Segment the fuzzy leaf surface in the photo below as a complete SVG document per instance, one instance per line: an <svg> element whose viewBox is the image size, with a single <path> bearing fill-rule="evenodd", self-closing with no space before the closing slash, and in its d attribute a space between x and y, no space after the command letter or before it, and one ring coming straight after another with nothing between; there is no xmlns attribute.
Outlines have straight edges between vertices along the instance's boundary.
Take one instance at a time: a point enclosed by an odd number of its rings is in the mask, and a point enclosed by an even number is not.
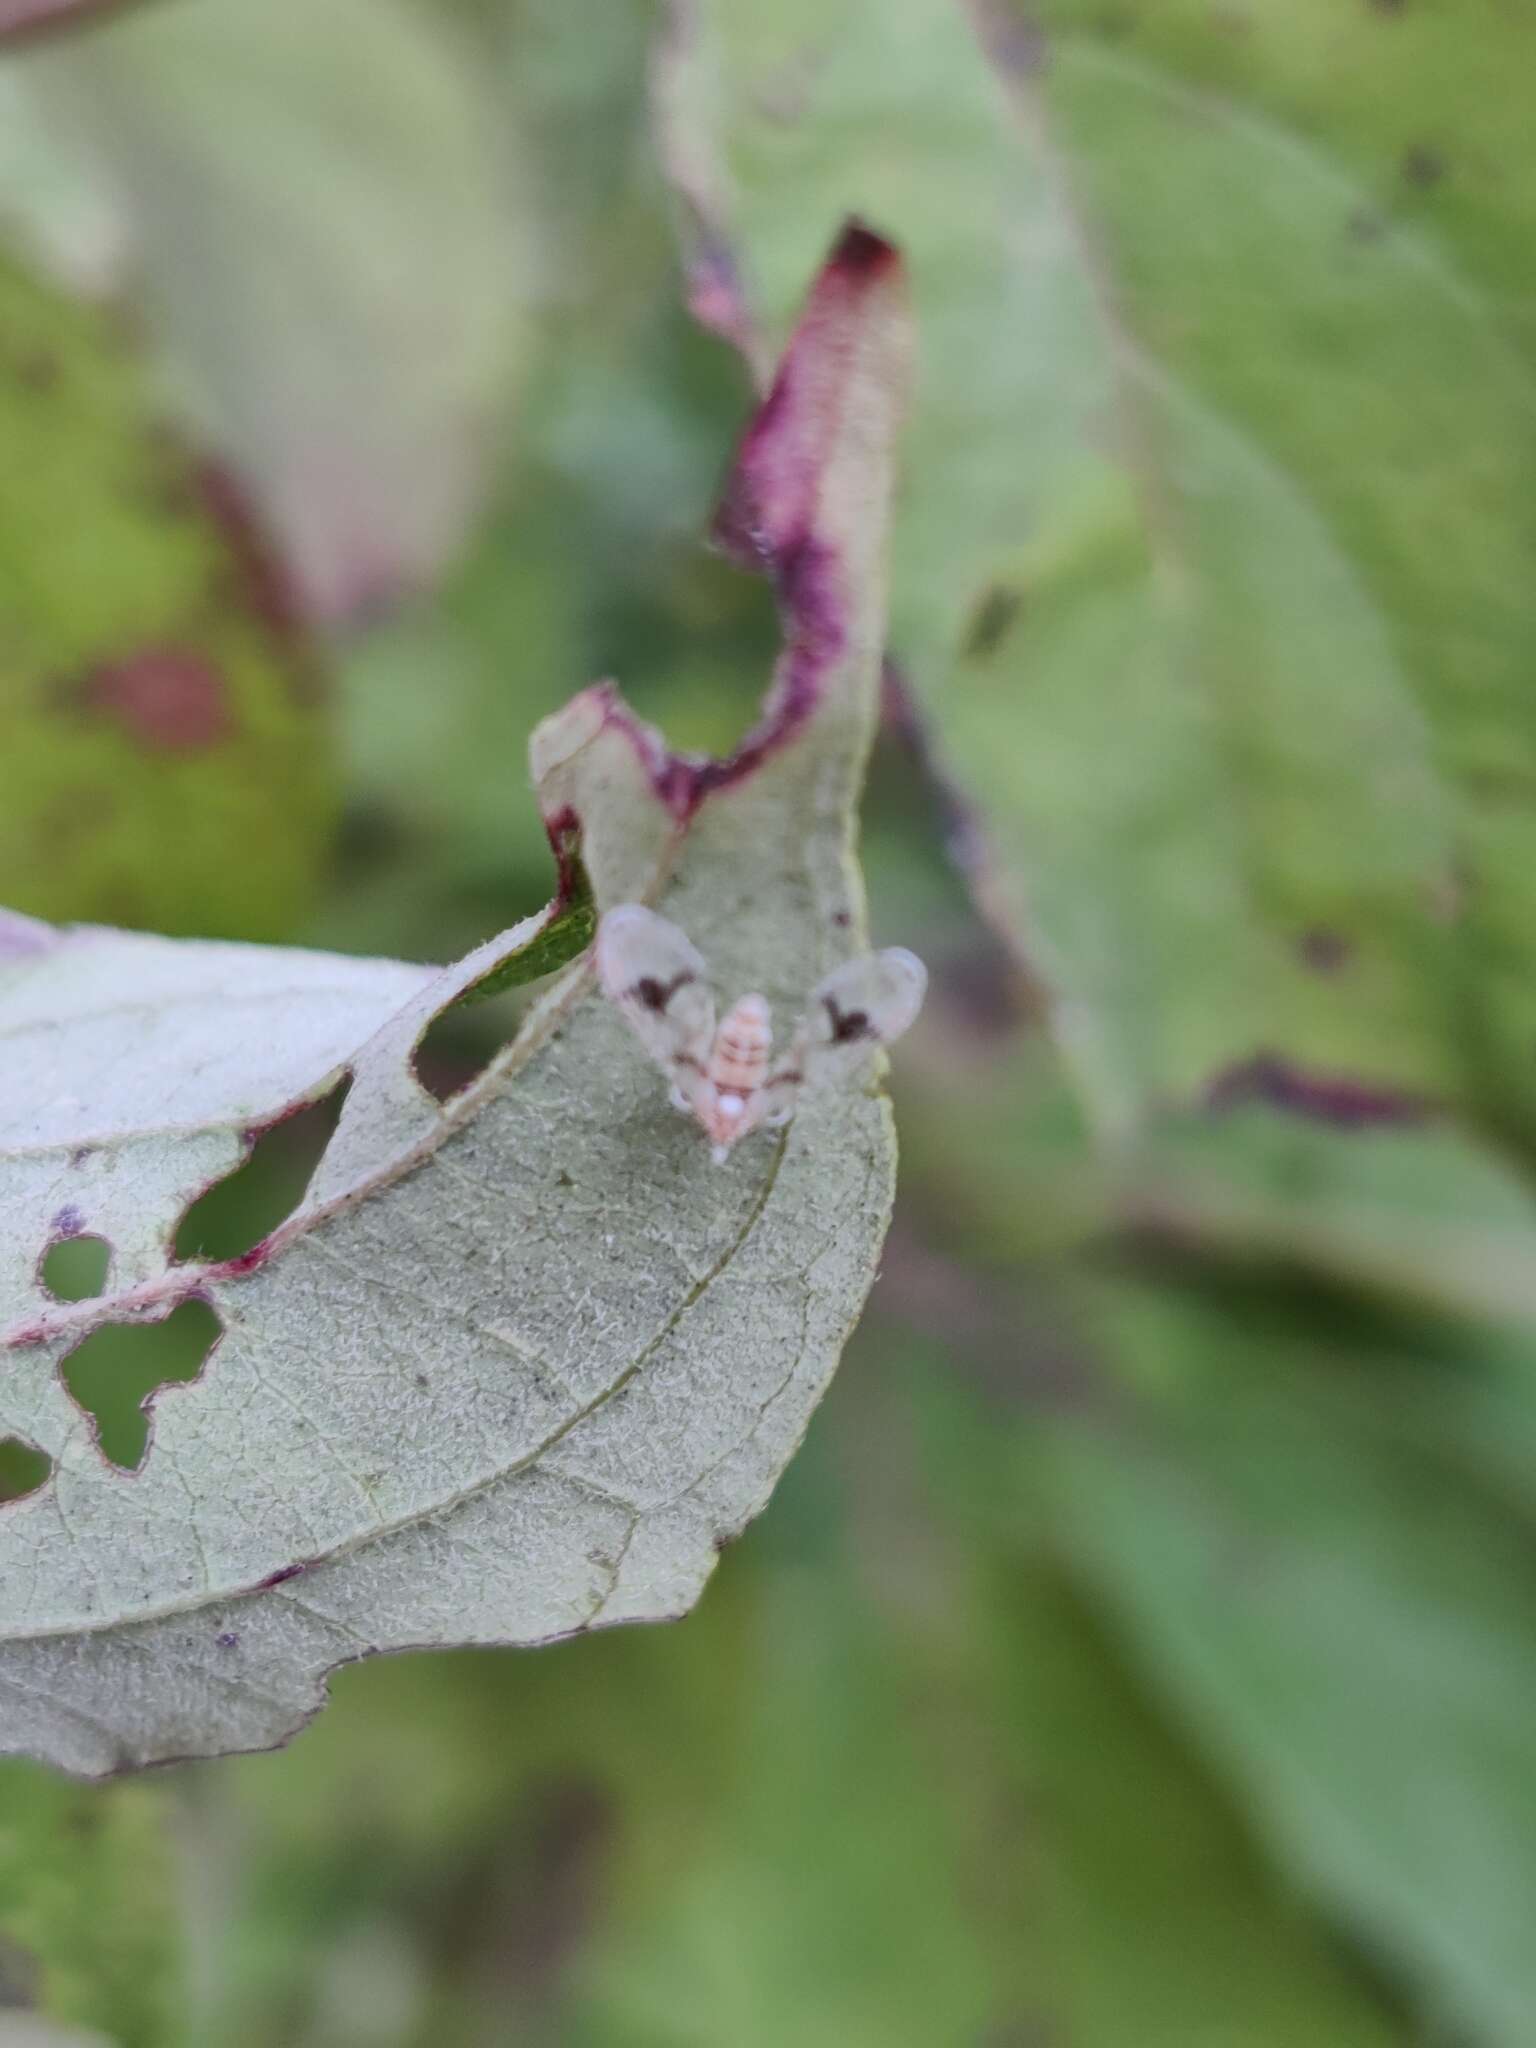
<svg viewBox="0 0 1536 2048"><path fill-rule="evenodd" d="M446 971L7 924L0 1004L5 1246L0 1429L53 1461L46 1483L0 1507L0 1744L84 1773L278 1742L315 1709L329 1668L380 1649L453 1643L532 1643L613 1621L671 1618L692 1604L721 1546L760 1508L803 1431L869 1286L887 1215L894 1158L888 1108L873 1087L811 1094L792 1126L716 1167L580 961L560 974L489 1069L441 1107L412 1075L411 1051L436 1013L546 939L568 905L556 903ZM894 430L904 394L907 325L899 259L875 236L851 230L822 272L772 394L741 445L722 531L778 582L787 643L760 725L728 762L673 756L605 684L583 693L533 735L534 782L551 838L565 850L575 829L598 905L647 897L690 931L728 991L759 987L787 1020L828 967L866 942L851 823L873 719L884 628L883 551ZM327 1089L344 1069L352 1079L339 1124L298 1208L248 1254L216 1266L178 1265L167 1251L186 1201L239 1160L249 1133ZM192 1299L213 1310L221 1331L197 1380L153 1396L153 1430L137 1471L106 1465L60 1367L99 1325L157 1321ZM36 1263L52 1237L105 1235L115 1261L101 1297L50 1302Z"/></svg>

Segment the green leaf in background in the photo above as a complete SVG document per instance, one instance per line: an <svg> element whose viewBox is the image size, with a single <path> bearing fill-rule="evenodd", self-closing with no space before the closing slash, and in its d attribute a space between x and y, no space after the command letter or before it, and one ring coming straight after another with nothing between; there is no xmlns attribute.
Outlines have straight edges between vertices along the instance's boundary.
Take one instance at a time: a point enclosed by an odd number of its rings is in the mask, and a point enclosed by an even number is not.
<svg viewBox="0 0 1536 2048"><path fill-rule="evenodd" d="M1399 1393L1415 1393L1414 1355L1435 1338L1264 1297L1166 1288L1111 1296L1099 1336L1136 1396L1115 1428L1054 1430L1049 1455L1023 1458L1020 1477L1046 1491L1058 1536L1082 1581L1122 1624L1145 1670L1190 1719L1244 1793L1268 1840L1382 1952L1427 1981L1427 2002L1498 2048L1523 2048L1536 2020L1529 1909L1536 1887L1536 1563L1532 1559L1530 1463L1520 1503L1498 1500L1421 1408L1417 1429L1399 1413ZM1475 1347L1448 1330L1439 1340L1442 1372L1475 1381L1486 1371Z"/></svg>
<svg viewBox="0 0 1536 2048"><path fill-rule="evenodd" d="M907 1103L905 1161L928 1234L972 1264L908 1275L897 1291L992 1395L992 1428L1015 1446L986 1510L990 1524L1064 1559L1108 1637L1127 1645L1194 1747L1251 1818L1266 1851L1411 1985L1423 2010L1453 2012L1472 2041L1513 2048L1529 2039L1536 2002L1521 1931L1536 1884L1530 1658L1536 1597L1536 1367L1530 1274L1536 1261L1536 1210L1521 1178L1440 1125L1342 1129L1260 1102L1155 1127L1144 1147L1095 1175L1064 1151L1049 1103L996 1087L963 1112L957 1091ZM1137 1259L1143 1283L1104 1294L1105 1255ZM990 1448L974 1437L957 1456L976 1492Z"/></svg>
<svg viewBox="0 0 1536 2048"><path fill-rule="evenodd" d="M1373 1986L1268 1872L1216 1788L1180 1747L1049 1563L977 1529L977 1492L997 1474L1004 1435L949 1372L918 1366L923 1408L942 1413L954 1464L933 1498L908 1463L910 1346L881 1320L856 1342L818 1428L766 1515L680 1630L600 1636L515 1663L482 1656L377 1664L339 1676L332 1710L292 1753L197 1773L187 1822L201 1884L228 1907L211 1934L218 2007L205 2030L242 2048L335 2014L373 1956L380 2042L415 2041L428 2023L446 2048L512 2037L614 2048L763 2048L789 2040L827 2048L953 2048L1058 2035L1089 2048L1407 2047L1410 2036Z"/></svg>
<svg viewBox="0 0 1536 2048"><path fill-rule="evenodd" d="M339 2004L348 1956L395 1950L381 1970L380 2042L417 2040L424 2011L444 2048L479 2042L574 2040L594 2048L779 2048L968 2048L999 2008L998 1968L969 1910L964 1807L954 1799L906 1641L868 1613L816 1442L785 1481L797 1503L746 1538L698 1611L678 1630L621 1632L558 1646L517 1664L480 1655L386 1663L338 1676L333 1710L282 1762L256 1757L198 1775L189 1818L198 1868L235 1910L212 1931L218 1998L209 2036L237 2044L280 2037ZM395 1787L387 1806L373 1790L386 1777ZM245 1842L244 1867L229 1856L231 1839Z"/></svg>
<svg viewBox="0 0 1536 2048"><path fill-rule="evenodd" d="M1072 1152L1048 1082L968 1068L918 1116L922 1203L961 1258L997 1257L991 1308L969 1302L961 1269L935 1318L965 1350L981 1324L996 1387L1037 1402L1024 1316L1008 1342L1008 1302L1061 1294L1067 1355L1093 1354L1057 1260L1073 1236L1124 1226L1174 1259L1101 1341L1140 1397L1116 1404L1077 1359L1070 1430L1019 1415L1015 1524L1050 1500L1052 1537L1259 1826L1263 1845L1442 2012L1501 2048L1529 2039L1536 2007L1520 1934L1535 1887L1530 1743L1531 1203L1515 1172L1419 1112L1436 1095L1519 1138L1530 1092L1530 577L1536 409L1501 307L1469 288L1421 223L1384 218L1320 144L1170 83L1155 65L1102 51L1107 17L1063 4L1047 37L995 20L986 52L952 8L756 11L724 1L674 13L661 96L698 298L729 287L732 242L772 324L794 243L828 207L865 206L911 248L925 359L894 561L893 644L929 708L944 763L975 810L984 900L1053 989L1058 1040L1099 1125L1143 1135L1096 1169ZM1181 1275L1201 1259L1254 1288L1215 1334L1179 1307ZM1211 1090L1221 1119L1170 1125L1165 1101ZM1179 10L1185 51L1227 26ZM1103 1869L1084 1887L1090 1910L1113 1895ZM1243 1411L1241 1457L1223 1429Z"/></svg>
<svg viewBox="0 0 1536 2048"><path fill-rule="evenodd" d="M119 218L122 262L143 286L143 304L177 395L205 443L237 468L282 544L309 609L328 620L373 610L433 573L461 543L515 386L518 309L530 286L516 134L479 84L467 49L398 0L269 0L255 11L240 0L169 0L13 61L18 81L44 111L49 142L73 169L90 171Z"/></svg>
<svg viewBox="0 0 1536 2048"><path fill-rule="evenodd" d="M1019 1322L1013 1381L1001 1383L973 1350L927 1361L908 1341L909 1377L928 1484L925 1504L947 1569L947 1633L935 1626L929 1654L958 1669L969 1703L965 1766L951 1773L974 1801L973 1847L1015 2026L1091 2048L1294 2047L1324 2041L1382 2048L1418 2040L1358 1952L1321 1925L1295 1886L1271 1866L1250 1823L1209 1761L1145 1681L1098 1604L1070 1570L1043 1428L1094 1402L1089 1362L1069 1348L1071 1379L1062 1374L1061 1337ZM882 1325L876 1303L876 1339L902 1346L898 1329ZM954 1702L939 1725L956 1725Z"/></svg>
<svg viewBox="0 0 1536 2048"><path fill-rule="evenodd" d="M998 1957L967 1905L963 1806L952 1798L922 1716L920 1683L897 1632L874 1622L847 1579L846 1559L818 1554L762 1574L734 1672L735 1699L718 1701L707 1784L693 1788L678 1830L687 1854L669 1853L662 1814L630 1784L631 1809L645 1828L617 1873L615 1909L579 1967L578 2038L609 2047L770 2048L791 2039L815 2048L878 2048L895 2042L959 2048L979 2037L999 2003Z"/></svg>
<svg viewBox="0 0 1536 2048"><path fill-rule="evenodd" d="M1277 1268L1421 1310L1431 1322L1454 1315L1487 1325L1503 1321L1527 1340L1536 1335L1536 1200L1516 1169L1443 1124L1342 1128L1274 1106L1253 1103L1212 1118L1164 1119L1142 1152L1124 1159L1107 1198L1125 1228L1166 1244L1195 1248L1210 1262Z"/></svg>
<svg viewBox="0 0 1536 2048"><path fill-rule="evenodd" d="M1015 1995L1024 2011L1082 2048L1315 2048L1388 2048L1405 2037L1375 1990L1265 1859L1208 1774L1142 1697L1108 1637L1054 1569L996 1565L977 1616L977 1640L994 1631L995 1692L988 1702L993 1740L1008 1731L997 1769L1013 1800L1023 1868L1001 1902L1011 1924L1022 1929Z"/></svg>
<svg viewBox="0 0 1536 2048"><path fill-rule="evenodd" d="M1162 1093L1197 1091L1231 1063L1276 1050L1305 1069L1480 1102L1495 1075L1525 1091L1533 1031L1528 787L1536 722L1526 687L1536 436L1530 381L1500 322L1422 225L1361 217L1365 196L1320 147L1222 101L1194 101L1147 67L1102 55L1103 12L1054 7L1055 37L996 21L992 61L948 0L825 11L705 2L674 17L662 120L688 137L682 176L709 233L693 242L694 280L737 237L752 297L776 326L803 241L849 204L867 209L910 250L923 340L923 367L893 568L893 644L929 706L945 758L977 808L985 901L1055 992L1059 1037L1100 1122L1123 1128ZM1183 39L1242 42L1213 17L1181 13Z"/></svg>
<svg viewBox="0 0 1536 2048"><path fill-rule="evenodd" d="M0 2008L31 2007L51 2019L95 2028L120 2048L163 2048L179 2034L183 1981L177 1883L164 1800L148 1787L81 1788L15 1763L0 1765ZM9 2040L4 2013L0 2011L0 2039Z"/></svg>
<svg viewBox="0 0 1536 2048"><path fill-rule="evenodd" d="M334 808L329 737L315 665L286 607L279 578L228 480L174 446L146 408L143 371L97 312L77 306L8 263L0 262L0 447L6 479L0 518L0 897L34 914L252 937L278 936L305 911L328 841Z"/></svg>

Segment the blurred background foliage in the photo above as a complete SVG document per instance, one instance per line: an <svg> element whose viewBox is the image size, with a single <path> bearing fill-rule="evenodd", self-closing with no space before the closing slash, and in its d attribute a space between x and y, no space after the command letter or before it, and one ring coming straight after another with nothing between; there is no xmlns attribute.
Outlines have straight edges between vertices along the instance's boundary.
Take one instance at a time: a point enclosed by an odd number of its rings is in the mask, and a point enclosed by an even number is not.
<svg viewBox="0 0 1536 2048"><path fill-rule="evenodd" d="M611 672L676 745L724 750L750 721L775 648L769 600L698 542L750 389L841 215L859 208L908 250L924 343L893 570L893 707L876 754L864 836L876 929L930 960L935 994L896 1068L905 1171L874 1304L789 1480L686 1623L516 1655L427 1656L355 1667L293 1749L102 1789L0 1769L0 2033L31 2011L133 2048L471 2048L504 2042L1045 2048L1529 2048L1536 2023L1536 690L1532 17L1489 0L1051 0L966 13L948 0L708 0L666 11L628 0L178 0L113 9L9 0L0 7L0 900L43 915L445 959L544 901L551 878L523 767L529 727L591 677ZM89 1389L109 1453L132 1465L144 1389L186 1369L169 1332L162 1358L96 1359ZM284 1137L223 1205L260 1219L297 1184L322 1127ZM462 1011L448 1062L484 1056L491 1009Z"/></svg>

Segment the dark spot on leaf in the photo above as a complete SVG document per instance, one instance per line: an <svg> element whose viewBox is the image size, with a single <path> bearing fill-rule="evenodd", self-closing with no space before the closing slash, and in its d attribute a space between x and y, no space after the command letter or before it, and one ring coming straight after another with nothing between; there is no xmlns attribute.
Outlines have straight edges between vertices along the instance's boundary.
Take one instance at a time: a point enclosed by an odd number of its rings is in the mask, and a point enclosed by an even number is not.
<svg viewBox="0 0 1536 2048"><path fill-rule="evenodd" d="M417 1373L414 1377L414 1383L418 1390L426 1391L430 1386L430 1377L424 1373Z"/></svg>
<svg viewBox="0 0 1536 2048"><path fill-rule="evenodd" d="M55 389L61 378L61 368L57 357L42 349L24 355L16 365L17 380L28 389L38 393L48 393Z"/></svg>
<svg viewBox="0 0 1536 2048"><path fill-rule="evenodd" d="M256 1590L261 1591L271 1590L299 1576L309 1568L308 1561L300 1561L280 1568L259 1581Z"/></svg>
<svg viewBox="0 0 1536 2048"><path fill-rule="evenodd" d="M1426 189L1440 182L1446 173L1447 165L1443 154L1433 146L1425 143L1415 143L1405 151L1401 163L1401 174L1406 183Z"/></svg>
<svg viewBox="0 0 1536 2048"><path fill-rule="evenodd" d="M119 724L135 743L155 753L195 753L207 750L228 737L231 725L225 681L219 669L197 650L170 644L145 648L121 660L100 665L85 677L80 692L86 708Z"/></svg>
<svg viewBox="0 0 1536 2048"><path fill-rule="evenodd" d="M178 1261L238 1262L254 1253L300 1203L334 1130L352 1082L347 1072L322 1096L245 1135L250 1149L241 1164L209 1186L189 1204L176 1228L173 1255Z"/></svg>
<svg viewBox="0 0 1536 2048"><path fill-rule="evenodd" d="M294 583L257 518L244 491L229 472L217 463L203 462L195 472L195 486L203 506L223 540L239 576L246 605L291 652L308 653L305 623Z"/></svg>
<svg viewBox="0 0 1536 2048"><path fill-rule="evenodd" d="M90 1418L97 1446L108 1461L127 1472L141 1469L149 1447L152 1404L162 1387L197 1380L223 1328L216 1314L204 1301L186 1300L159 1324L107 1324L98 1327L60 1361L59 1375L72 1401Z"/></svg>
<svg viewBox="0 0 1536 2048"><path fill-rule="evenodd" d="M1020 79L1033 80L1045 72L1049 58L1049 45L1043 26L1016 0L980 0L975 12L984 46L991 60L999 69Z"/></svg>
<svg viewBox="0 0 1536 2048"><path fill-rule="evenodd" d="M82 1234L77 1212L64 1211L61 1215L75 1215L74 1228L61 1232L44 1252L40 1269L41 1284L56 1301L73 1302L99 1297L105 1289L111 1262L111 1245L101 1236Z"/></svg>
<svg viewBox="0 0 1536 2048"><path fill-rule="evenodd" d="M1208 1087L1206 1107L1220 1113L1257 1102L1347 1129L1422 1123L1430 1106L1421 1098L1351 1076L1308 1072L1275 1053L1261 1053L1226 1070Z"/></svg>
<svg viewBox="0 0 1536 2048"><path fill-rule="evenodd" d="M66 1238L80 1234L84 1228L84 1220L81 1211L74 1204L67 1204L58 1211L53 1220L53 1231L57 1237Z"/></svg>
<svg viewBox="0 0 1536 2048"><path fill-rule="evenodd" d="M221 1262L226 1277L240 1277L256 1270L264 1264L271 1254L273 1247L271 1238L265 1238L248 1250L229 1260Z"/></svg>
<svg viewBox="0 0 1536 2048"><path fill-rule="evenodd" d="M41 2003L43 1984L43 1967L39 1958L29 1949L8 1935L0 1934L0 2013L7 2009L31 2011Z"/></svg>
<svg viewBox="0 0 1536 2048"><path fill-rule="evenodd" d="M238 1633L231 1631L225 1631L218 1634L215 1639L218 1646L223 1649L232 1649L238 1647L240 1640Z"/></svg>
<svg viewBox="0 0 1536 2048"><path fill-rule="evenodd" d="M1352 949L1350 941L1341 934L1323 927L1314 927L1304 933L1298 943L1300 956L1306 966L1320 973L1329 974L1336 972L1346 965L1351 957Z"/></svg>
<svg viewBox="0 0 1536 2048"><path fill-rule="evenodd" d="M976 2048L1068 2048L1068 2044L1050 2019L1038 2016L1001 2020L977 2041ZM1028 1815L1023 1815L1011 1823L1021 1838L1033 1832Z"/></svg>
<svg viewBox="0 0 1536 2048"><path fill-rule="evenodd" d="M0 1507L24 1498L40 1489L51 1478L54 1462L38 1447L17 1436L0 1437Z"/></svg>
<svg viewBox="0 0 1536 2048"><path fill-rule="evenodd" d="M1020 615L1023 605L1023 593L1015 589L999 585L987 591L979 603L968 628L963 649L965 656L972 659L984 658L994 652L1006 636Z"/></svg>
<svg viewBox="0 0 1536 2048"><path fill-rule="evenodd" d="M1346 233L1350 240L1358 243L1367 244L1377 241L1385 234L1388 224L1385 215L1375 208L1362 206L1353 210L1346 220Z"/></svg>
<svg viewBox="0 0 1536 2048"><path fill-rule="evenodd" d="M834 927L840 929L846 929L851 926L852 920L850 912L841 908L833 913L831 921Z"/></svg>
<svg viewBox="0 0 1536 2048"><path fill-rule="evenodd" d="M562 907L579 899L591 899L592 890L581 859L582 827L580 818L574 807L567 805L547 815L544 820L546 834L556 861L557 877L556 905Z"/></svg>
<svg viewBox="0 0 1536 2048"><path fill-rule="evenodd" d="M610 1790L588 1778L567 1774L535 1780L521 1827L526 1845L526 1861L516 1880L516 1895L503 1900L497 1918L503 1947L497 1961L523 1997L542 2010L554 2007L574 1957L583 1952L595 1915L604 1902L607 1857L617 1831L618 1812ZM482 1911L488 1873L473 1864L465 1873L465 1886L473 1888L474 1901L465 1900L465 1912ZM506 1870L505 1848L498 1848L500 1868Z"/></svg>

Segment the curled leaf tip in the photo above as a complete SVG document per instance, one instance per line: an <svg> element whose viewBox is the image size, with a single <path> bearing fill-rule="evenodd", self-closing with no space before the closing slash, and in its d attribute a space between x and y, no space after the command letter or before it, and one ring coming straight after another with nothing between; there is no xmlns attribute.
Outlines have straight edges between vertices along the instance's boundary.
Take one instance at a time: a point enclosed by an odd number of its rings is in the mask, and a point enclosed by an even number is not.
<svg viewBox="0 0 1536 2048"><path fill-rule="evenodd" d="M860 460L882 470L909 381L911 326L902 258L894 245L857 219L846 223L816 279L769 391L743 438L712 526L714 545L741 565L784 581L807 542L840 545L845 537L834 529L848 519L849 506L827 504L829 480ZM872 417L877 449L861 445Z"/></svg>
<svg viewBox="0 0 1536 2048"><path fill-rule="evenodd" d="M828 260L827 268L846 277L868 278L900 269L902 260L898 246L855 215L846 220Z"/></svg>

